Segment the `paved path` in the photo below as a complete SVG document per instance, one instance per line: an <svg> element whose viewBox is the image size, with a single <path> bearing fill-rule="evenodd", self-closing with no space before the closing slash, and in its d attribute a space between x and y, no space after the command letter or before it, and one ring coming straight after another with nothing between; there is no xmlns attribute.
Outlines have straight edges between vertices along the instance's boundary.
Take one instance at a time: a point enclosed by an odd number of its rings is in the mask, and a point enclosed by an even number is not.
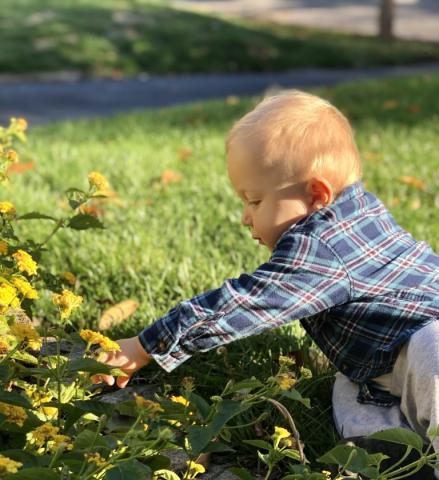
<svg viewBox="0 0 439 480"><path fill-rule="evenodd" d="M386 67L356 70L332 69L305 69L279 73L232 74L210 75L154 76L136 79L112 80L96 80L61 82L17 83L0 83L0 124L5 124L11 116L23 116L33 125L42 124L53 121L110 115L115 113L144 108L155 108L201 100L226 97L230 95L255 95L277 86L288 88L306 88L325 85L331 85L345 81L360 80L387 76L423 73L439 73L439 63L406 67Z"/></svg>
<svg viewBox="0 0 439 480"><path fill-rule="evenodd" d="M171 0L171 3L180 8L188 8L207 13L223 14L232 16L255 17L277 21L282 23L313 26L350 32L373 35L377 33L378 0ZM395 0L395 33L397 37L439 42L439 0Z"/></svg>

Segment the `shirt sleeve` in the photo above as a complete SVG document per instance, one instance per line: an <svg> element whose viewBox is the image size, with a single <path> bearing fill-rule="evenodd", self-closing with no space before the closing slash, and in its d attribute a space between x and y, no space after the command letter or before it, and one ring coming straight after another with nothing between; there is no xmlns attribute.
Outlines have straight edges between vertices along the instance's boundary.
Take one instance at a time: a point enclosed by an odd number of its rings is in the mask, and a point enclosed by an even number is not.
<svg viewBox="0 0 439 480"><path fill-rule="evenodd" d="M208 291L182 302L139 334L139 339L145 349L163 369L169 372L181 364L196 352L204 352L224 344L280 326L295 320L311 316L335 306L350 301L350 282L344 266L328 245L309 234L286 234L282 235L269 261L250 274L244 273L237 278L227 279L219 288Z"/></svg>

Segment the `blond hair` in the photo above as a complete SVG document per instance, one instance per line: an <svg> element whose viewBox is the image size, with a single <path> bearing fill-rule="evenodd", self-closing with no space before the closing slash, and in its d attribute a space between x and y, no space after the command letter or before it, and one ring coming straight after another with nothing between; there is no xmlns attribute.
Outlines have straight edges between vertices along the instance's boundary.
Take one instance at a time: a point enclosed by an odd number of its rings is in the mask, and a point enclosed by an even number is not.
<svg viewBox="0 0 439 480"><path fill-rule="evenodd" d="M236 123L231 130L227 139L227 152L237 139L249 142L258 149L258 157L262 159L264 167L279 166L283 169L282 175L286 178L291 177L298 181L306 180L312 176L321 176L330 182L336 195L346 186L358 180L361 176L361 162L351 126L345 116L328 102L314 95L295 90L265 99Z"/></svg>

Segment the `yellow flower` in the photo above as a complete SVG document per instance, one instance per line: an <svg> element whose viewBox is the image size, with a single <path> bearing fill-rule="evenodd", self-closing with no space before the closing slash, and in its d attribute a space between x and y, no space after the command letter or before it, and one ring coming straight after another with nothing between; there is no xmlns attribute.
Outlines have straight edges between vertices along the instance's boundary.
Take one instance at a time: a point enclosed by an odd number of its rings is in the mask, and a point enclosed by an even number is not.
<svg viewBox="0 0 439 480"><path fill-rule="evenodd" d="M99 344L102 349L106 352L115 351L120 351L120 347L118 343L114 341L100 333L87 329L83 329L80 333L81 338L89 344L92 345Z"/></svg>
<svg viewBox="0 0 439 480"><path fill-rule="evenodd" d="M184 478L194 479L193 478L200 473L204 473L206 471L205 470L204 466L191 460L190 461L186 461L187 467L187 468L189 475Z"/></svg>
<svg viewBox="0 0 439 480"><path fill-rule="evenodd" d="M286 429L281 427L275 426L275 432L272 437L276 437L277 438L282 439L290 437L291 433Z"/></svg>
<svg viewBox="0 0 439 480"><path fill-rule="evenodd" d="M44 423L35 429L27 433L26 437L29 442L36 447L42 447L49 441L54 439L58 434L59 428L54 426L50 423Z"/></svg>
<svg viewBox="0 0 439 480"><path fill-rule="evenodd" d="M12 119L16 121L14 122L18 130L23 131L24 131L27 129L28 125L27 121L23 118L19 118L17 119Z"/></svg>
<svg viewBox="0 0 439 480"><path fill-rule="evenodd" d="M13 324L10 328L11 332L19 342L27 342L30 347L35 350L40 350L42 343L39 333L34 329L32 325L24 324Z"/></svg>
<svg viewBox="0 0 439 480"><path fill-rule="evenodd" d="M103 336L103 338L100 343L99 342L101 348L106 352L116 351L120 351L120 345L116 342L105 336Z"/></svg>
<svg viewBox="0 0 439 480"><path fill-rule="evenodd" d="M7 201L4 201L0 202L0 214L5 215L6 218L10 219L14 218L16 214L16 210L15 207L11 202Z"/></svg>
<svg viewBox="0 0 439 480"><path fill-rule="evenodd" d="M10 347L6 341L0 340L0 355L6 355L10 349Z"/></svg>
<svg viewBox="0 0 439 480"><path fill-rule="evenodd" d="M156 402L146 399L140 395L134 394L135 403L138 408L143 409L148 413L148 416L152 417L156 415L158 413L163 411L162 407Z"/></svg>
<svg viewBox="0 0 439 480"><path fill-rule="evenodd" d="M182 405L187 406L189 405L189 401L182 396L171 396L170 399L171 401L182 404Z"/></svg>
<svg viewBox="0 0 439 480"><path fill-rule="evenodd" d="M28 416L25 410L21 407L0 402L0 414L5 417L5 421L9 423L13 423L21 427L23 426Z"/></svg>
<svg viewBox="0 0 439 480"><path fill-rule="evenodd" d="M296 383L296 379L292 377L292 373L281 373L283 374L278 374L275 378L277 382L280 389L283 390L288 390L292 388L295 384Z"/></svg>
<svg viewBox="0 0 439 480"><path fill-rule="evenodd" d="M6 153L6 158L8 161L15 162L18 160L18 155L16 151L12 149L9 149Z"/></svg>
<svg viewBox="0 0 439 480"><path fill-rule="evenodd" d="M55 434L52 439L47 442L47 450L50 451L54 452L60 448L61 447L65 449L66 450L72 450L73 448L73 444L70 437L66 435L59 434Z"/></svg>
<svg viewBox="0 0 439 480"><path fill-rule="evenodd" d="M60 277L68 282L70 285L74 285L76 282L76 277L72 272L66 271L61 273L60 272Z"/></svg>
<svg viewBox="0 0 439 480"><path fill-rule="evenodd" d="M295 358L290 357L281 355L279 357L279 365L282 366L290 366L295 364Z"/></svg>
<svg viewBox="0 0 439 480"><path fill-rule="evenodd" d="M108 462L97 452L93 452L95 453L85 453L84 456L86 459L88 463L93 463L97 466L102 466L106 464Z"/></svg>
<svg viewBox="0 0 439 480"><path fill-rule="evenodd" d="M107 180L103 175L98 172L91 172L88 176L89 183L91 188L95 188L99 191L105 191L109 190L109 184Z"/></svg>
<svg viewBox="0 0 439 480"><path fill-rule="evenodd" d="M21 468L23 464L19 462L17 462L11 459L0 454L0 476L2 479L5 474L13 473L17 472L19 468Z"/></svg>
<svg viewBox="0 0 439 480"><path fill-rule="evenodd" d="M34 299L38 298L38 293L32 286L28 281L23 278L17 277L12 278L12 283L21 294L26 298L30 299Z"/></svg>
<svg viewBox="0 0 439 480"><path fill-rule="evenodd" d="M19 249L12 255L17 263L18 268L20 272L25 272L30 275L35 275L37 272L37 263L33 260L32 256L23 250Z"/></svg>
<svg viewBox="0 0 439 480"><path fill-rule="evenodd" d="M92 331L93 330L86 329L82 329L80 332L80 336L83 340L92 345L97 344L98 344L102 341L104 337L101 333Z"/></svg>
<svg viewBox="0 0 439 480"><path fill-rule="evenodd" d="M326 470L322 470L321 472L324 476L325 480L331 480L332 476L331 478L331 472Z"/></svg>
<svg viewBox="0 0 439 480"><path fill-rule="evenodd" d="M0 283L0 313L4 313L7 309L7 307L13 304L14 300L18 300L17 295L17 291L14 287L7 283Z"/></svg>
<svg viewBox="0 0 439 480"><path fill-rule="evenodd" d="M8 243L6 241L2 240L0 240L0 255L7 255L8 251Z"/></svg>
<svg viewBox="0 0 439 480"><path fill-rule="evenodd" d="M53 294L52 299L53 303L59 307L61 311L61 318L67 318L71 315L72 311L80 306L84 297L76 295L72 292L64 288L61 294Z"/></svg>

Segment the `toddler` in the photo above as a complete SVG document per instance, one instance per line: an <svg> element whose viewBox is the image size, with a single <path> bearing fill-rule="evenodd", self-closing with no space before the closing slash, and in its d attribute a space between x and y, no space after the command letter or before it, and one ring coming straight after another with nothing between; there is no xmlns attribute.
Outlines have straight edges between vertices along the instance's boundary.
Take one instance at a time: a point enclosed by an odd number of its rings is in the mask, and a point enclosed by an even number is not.
<svg viewBox="0 0 439 480"><path fill-rule="evenodd" d="M221 286L182 302L135 337L119 340L121 351L106 354L106 362L123 370L127 377L117 377L117 385L124 388L133 373L153 359L168 372L193 355L298 319L308 333L343 376L355 388L358 402L388 407L398 401L410 426L426 438L428 427L439 425L439 323L434 321L439 319L439 258L426 243L417 241L399 226L381 202L362 186L360 158L348 120L330 103L311 94L294 91L264 100L234 125L227 139L227 167L231 184L243 203L242 224L250 229L252 237L271 251L270 259L254 271L226 281ZM114 377L102 375L101 380L114 385ZM434 447L439 452L439 439Z"/></svg>

